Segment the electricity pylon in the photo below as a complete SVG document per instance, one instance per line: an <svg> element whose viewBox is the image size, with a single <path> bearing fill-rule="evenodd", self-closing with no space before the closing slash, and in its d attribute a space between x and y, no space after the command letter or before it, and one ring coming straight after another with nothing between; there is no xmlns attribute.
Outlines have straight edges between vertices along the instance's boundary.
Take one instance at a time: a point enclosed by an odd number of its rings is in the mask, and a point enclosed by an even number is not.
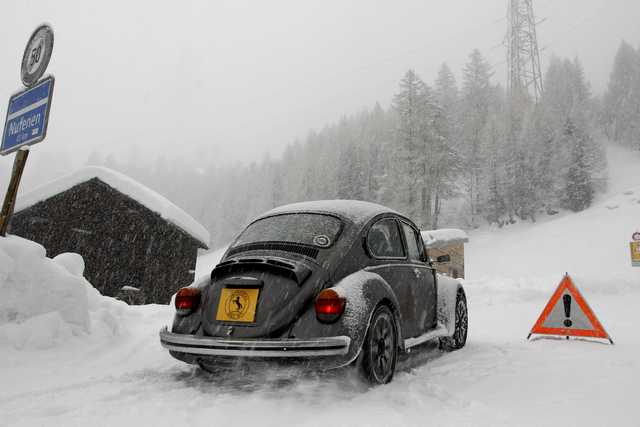
<svg viewBox="0 0 640 427"><path fill-rule="evenodd" d="M531 96L537 104L543 91L539 52L536 31L536 23L533 11L532 0L509 0L508 11L508 29L506 40L508 51L508 83L507 87L512 99Z"/></svg>

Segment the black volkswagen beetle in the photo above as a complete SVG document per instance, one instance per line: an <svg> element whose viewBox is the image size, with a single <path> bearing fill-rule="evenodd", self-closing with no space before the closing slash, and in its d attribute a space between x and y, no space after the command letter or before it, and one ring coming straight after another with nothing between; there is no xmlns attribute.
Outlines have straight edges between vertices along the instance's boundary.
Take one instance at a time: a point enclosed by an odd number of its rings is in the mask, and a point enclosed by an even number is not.
<svg viewBox="0 0 640 427"><path fill-rule="evenodd" d="M211 371L231 358L301 361L307 366L323 370L341 367L356 362L366 379L375 384L387 383L392 379L399 353L432 339L439 338L441 347L449 351L465 346L468 325L465 293L460 281L435 274L418 229L408 218L383 206L360 201L332 200L300 203L279 207L260 216L246 227L229 247L220 262L205 281L179 290L175 297L176 314L170 332L167 327L160 331L161 344L176 358ZM445 255L438 262L447 262Z"/></svg>

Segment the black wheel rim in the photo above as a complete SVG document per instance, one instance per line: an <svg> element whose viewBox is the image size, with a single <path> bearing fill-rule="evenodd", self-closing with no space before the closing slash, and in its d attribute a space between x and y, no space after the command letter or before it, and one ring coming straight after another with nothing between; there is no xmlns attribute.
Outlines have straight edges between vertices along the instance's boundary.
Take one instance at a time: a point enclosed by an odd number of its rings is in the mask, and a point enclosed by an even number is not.
<svg viewBox="0 0 640 427"><path fill-rule="evenodd" d="M468 317L467 313L466 304L463 299L459 299L456 306L456 324L454 337L456 342L456 345L459 346L465 343L467 334L468 326Z"/></svg>
<svg viewBox="0 0 640 427"><path fill-rule="evenodd" d="M391 317L386 313L381 313L376 319L372 327L371 333L370 348L372 370L376 378L380 382L384 382L393 371L395 339Z"/></svg>

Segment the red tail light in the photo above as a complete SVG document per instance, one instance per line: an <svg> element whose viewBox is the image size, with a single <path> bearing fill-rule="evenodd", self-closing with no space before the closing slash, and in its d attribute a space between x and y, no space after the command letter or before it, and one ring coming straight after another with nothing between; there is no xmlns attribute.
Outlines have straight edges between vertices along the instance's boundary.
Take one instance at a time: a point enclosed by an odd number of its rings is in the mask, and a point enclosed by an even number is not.
<svg viewBox="0 0 640 427"><path fill-rule="evenodd" d="M175 299L175 306L177 314L181 315L185 315L189 314L195 310L198 306L200 302L201 291L197 288L191 287L186 287L180 289L177 293Z"/></svg>
<svg viewBox="0 0 640 427"><path fill-rule="evenodd" d="M315 309L318 320L324 323L329 323L334 322L343 314L346 304L346 299L342 297L333 289L325 289L316 297L315 304Z"/></svg>

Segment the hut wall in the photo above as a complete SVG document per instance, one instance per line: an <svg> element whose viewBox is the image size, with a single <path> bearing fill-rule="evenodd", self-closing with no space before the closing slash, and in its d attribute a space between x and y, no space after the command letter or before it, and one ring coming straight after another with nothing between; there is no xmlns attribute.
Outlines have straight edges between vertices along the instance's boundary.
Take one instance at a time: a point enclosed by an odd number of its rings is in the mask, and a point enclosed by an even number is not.
<svg viewBox="0 0 640 427"><path fill-rule="evenodd" d="M438 272L446 274L454 278L464 278L464 244L460 243L461 244L456 244L444 246L437 248L428 249L428 253L431 258L435 259L439 256L447 254L451 257L451 263L434 263L435 268Z"/></svg>
<svg viewBox="0 0 640 427"><path fill-rule="evenodd" d="M85 258L85 277L104 295L115 296L122 286L128 285L141 289L144 293L147 302L166 303L177 289L192 282L199 243L186 233L136 201L115 190L98 179L92 179L28 208L14 214L8 232L41 243L47 250L48 256L53 257L64 252L77 252Z"/></svg>

